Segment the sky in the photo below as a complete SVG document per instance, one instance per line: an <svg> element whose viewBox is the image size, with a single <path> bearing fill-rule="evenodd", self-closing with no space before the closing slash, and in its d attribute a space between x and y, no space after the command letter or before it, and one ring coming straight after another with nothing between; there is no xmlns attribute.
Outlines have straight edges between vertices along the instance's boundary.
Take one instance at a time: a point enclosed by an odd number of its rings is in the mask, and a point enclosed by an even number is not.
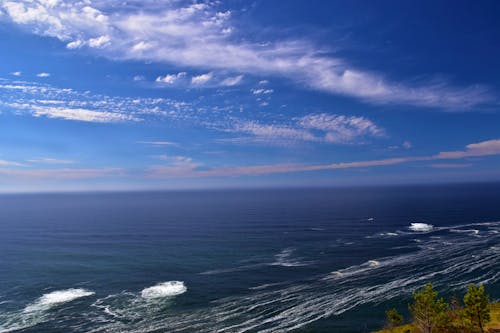
<svg viewBox="0 0 500 333"><path fill-rule="evenodd" d="M0 192L80 191L262 187L387 185L413 183L500 182L500 20L499 1L312 1L299 0L282 1L80 0L0 0Z"/></svg>

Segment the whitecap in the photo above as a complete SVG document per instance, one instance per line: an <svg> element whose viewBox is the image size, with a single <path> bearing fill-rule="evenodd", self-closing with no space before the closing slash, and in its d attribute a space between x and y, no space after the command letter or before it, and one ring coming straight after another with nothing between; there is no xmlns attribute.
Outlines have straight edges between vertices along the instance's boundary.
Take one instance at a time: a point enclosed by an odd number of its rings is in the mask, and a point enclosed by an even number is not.
<svg viewBox="0 0 500 333"><path fill-rule="evenodd" d="M384 232L386 233L382 233L379 235L384 236L398 236L398 233L390 232Z"/></svg>
<svg viewBox="0 0 500 333"><path fill-rule="evenodd" d="M50 319L51 314L49 310L59 305L73 301L79 298L91 296L95 293L85 289L75 288L71 289L61 290L48 293L43 295L32 303L28 305L23 309L9 313L0 313L0 322L3 322L0 328L0 333L3 333L20 330L28 328L37 325Z"/></svg>
<svg viewBox="0 0 500 333"><path fill-rule="evenodd" d="M43 311L48 310L53 307L61 304L73 301L79 298L91 296L95 293L86 289L78 288L71 288L71 289L55 291L43 295L33 303L25 307L24 311L25 313L39 311Z"/></svg>
<svg viewBox="0 0 500 333"><path fill-rule="evenodd" d="M380 262L376 260L369 260L368 263L369 266L372 267L376 267L380 266Z"/></svg>
<svg viewBox="0 0 500 333"><path fill-rule="evenodd" d="M410 230L417 232L428 232L432 230L433 230L434 226L430 224L422 223L418 223L411 223L409 227Z"/></svg>
<svg viewBox="0 0 500 333"><path fill-rule="evenodd" d="M141 297L147 299L153 299L160 298L173 297L184 293L187 291L187 287L185 286L184 282L180 281L166 281L168 282L163 282L151 287L146 288L141 291Z"/></svg>
<svg viewBox="0 0 500 333"><path fill-rule="evenodd" d="M471 233L475 235L478 235L480 231L481 230L475 229L450 229L450 232L461 233Z"/></svg>

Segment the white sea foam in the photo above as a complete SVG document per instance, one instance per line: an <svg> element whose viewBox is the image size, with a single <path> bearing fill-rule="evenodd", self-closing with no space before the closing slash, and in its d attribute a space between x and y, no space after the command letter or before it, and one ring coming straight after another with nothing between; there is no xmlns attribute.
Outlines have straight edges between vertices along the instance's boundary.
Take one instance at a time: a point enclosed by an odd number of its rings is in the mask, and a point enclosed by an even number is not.
<svg viewBox="0 0 500 333"><path fill-rule="evenodd" d="M25 307L24 311L25 313L39 311L44 311L48 310L53 307L65 303L73 301L79 298L91 296L94 292L79 288L71 288L73 289L61 290L52 292L45 294L38 299L33 303Z"/></svg>
<svg viewBox="0 0 500 333"><path fill-rule="evenodd" d="M154 286L146 288L141 291L141 297L148 299L164 298L169 297L173 297L184 293L187 291L187 287L185 286L184 282L180 281L169 281L161 283Z"/></svg>
<svg viewBox="0 0 500 333"><path fill-rule="evenodd" d="M437 288L463 289L470 283L492 283L499 280L498 263L500 259L500 252L490 246L499 243L500 234L487 234L487 239L472 237L465 233L445 233L442 240L435 239L422 235L421 243L422 247L413 252L373 260L339 270L323 276L312 277L305 282L290 282L276 288L257 288L248 294L224 298L211 303L211 307L187 312L180 312L166 318L158 316L134 325L115 322L103 326L91 332L114 333L141 333L162 331L177 332L268 332L288 332L318 320L343 313L357 306L382 302L402 295L406 296L429 281L433 281ZM478 229L482 231L486 228L479 226L469 226ZM439 247L440 251L432 251L431 247ZM449 242L448 246L442 247L443 241Z"/></svg>
<svg viewBox="0 0 500 333"><path fill-rule="evenodd" d="M430 224L422 223L411 223L409 227L410 230L417 232L428 232L433 230L434 226Z"/></svg>
<svg viewBox="0 0 500 333"><path fill-rule="evenodd" d="M55 307L75 300L79 298L91 296L94 292L79 288L73 288L51 292L43 295L32 303L28 305L22 310L16 311L9 313L0 313L0 333L16 331L37 325L50 319L50 310Z"/></svg>
<svg viewBox="0 0 500 333"><path fill-rule="evenodd" d="M380 236L389 236L394 237L392 236L396 236L400 235L398 233L390 232L384 232L386 233L381 233Z"/></svg>
<svg viewBox="0 0 500 333"><path fill-rule="evenodd" d="M270 263L271 266L295 267L301 266L305 266L310 264L310 262L305 262L300 260L303 258L292 258L292 254L295 252L295 248L286 248L279 253L275 255L275 262Z"/></svg>
<svg viewBox="0 0 500 333"><path fill-rule="evenodd" d="M476 229L450 229L450 232L463 233L471 233L475 235L478 235L480 232L480 230Z"/></svg>
<svg viewBox="0 0 500 333"><path fill-rule="evenodd" d="M117 295L115 300L102 300L102 305L113 304L127 313L126 319L133 318L132 322L109 316L107 324L101 325L87 333L133 333L174 332L236 332L240 333L249 332L287 332L307 325L315 321L341 314L363 304L376 304L398 297L407 296L431 280L438 289L461 290L470 283L497 283L500 279L498 264L500 260L500 251L496 248L500 241L500 234L491 234L484 232L487 228L481 225L469 225L465 229L478 229L486 238L471 237L466 233L443 233L441 240L431 238L425 233L420 235L421 247L411 252L367 261L325 275L311 276L305 281L294 281L284 282L282 286L256 288L243 294L224 298L211 302L209 306L187 311L180 309L169 317L161 307L153 308L154 302L142 299L138 294ZM132 307L123 297L133 300ZM454 226L454 229L464 229L465 226ZM414 233L406 233L410 239ZM442 246L443 242L447 242L448 246ZM432 247L440 249L433 252ZM494 225L500 227L500 222Z"/></svg>

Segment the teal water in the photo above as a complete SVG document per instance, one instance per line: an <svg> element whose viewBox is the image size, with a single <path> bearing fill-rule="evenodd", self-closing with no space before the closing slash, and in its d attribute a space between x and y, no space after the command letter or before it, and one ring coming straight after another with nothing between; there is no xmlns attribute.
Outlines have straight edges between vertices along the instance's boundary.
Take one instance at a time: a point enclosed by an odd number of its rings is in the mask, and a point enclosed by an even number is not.
<svg viewBox="0 0 500 333"><path fill-rule="evenodd" d="M395 306L404 312L414 290L431 281L446 296L461 292L471 282L486 284L487 291L497 300L500 296L500 185L419 186L409 187L177 192L2 195L0 201L0 332L288 332L362 332L382 327L385 309Z"/></svg>

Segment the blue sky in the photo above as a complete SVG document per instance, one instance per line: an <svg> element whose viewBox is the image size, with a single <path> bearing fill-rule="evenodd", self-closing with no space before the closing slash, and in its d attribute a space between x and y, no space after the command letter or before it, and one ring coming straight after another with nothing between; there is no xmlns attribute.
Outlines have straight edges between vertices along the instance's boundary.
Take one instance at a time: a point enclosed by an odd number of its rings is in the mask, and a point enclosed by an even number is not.
<svg viewBox="0 0 500 333"><path fill-rule="evenodd" d="M199 1L158 1L50 0L0 1L0 191L119 190L294 186L332 186L500 180L500 65L500 22L500 4L494 0L475 4L469 1L372 2L368 1Z"/></svg>

